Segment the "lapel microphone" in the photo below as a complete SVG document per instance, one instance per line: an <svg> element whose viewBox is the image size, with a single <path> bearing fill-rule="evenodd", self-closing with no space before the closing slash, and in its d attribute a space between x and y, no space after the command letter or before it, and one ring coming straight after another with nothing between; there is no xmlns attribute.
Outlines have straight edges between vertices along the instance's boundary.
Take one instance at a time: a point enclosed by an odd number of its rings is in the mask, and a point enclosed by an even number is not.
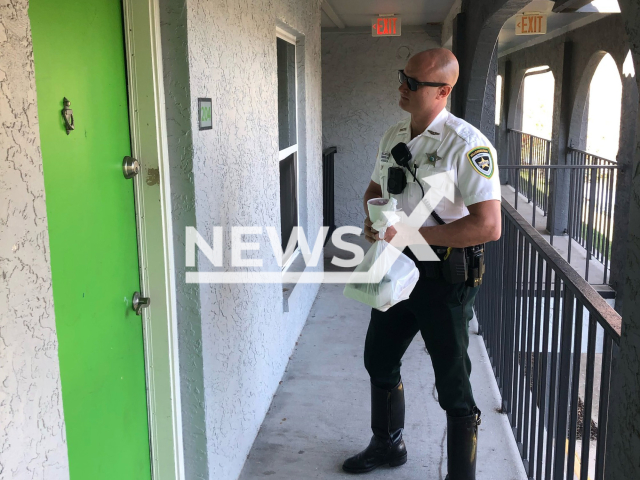
<svg viewBox="0 0 640 480"><path fill-rule="evenodd" d="M422 197L424 198L425 194L424 189L409 165L412 158L412 154L408 147L404 142L400 142L391 149L391 153L396 163L402 167L396 172L391 172L395 167L389 168L389 175L388 192L394 194L400 194L405 188L407 183L404 174L403 168L407 168L422 191ZM395 191L391 191L392 187Z"/></svg>
<svg viewBox="0 0 640 480"><path fill-rule="evenodd" d="M391 149L391 153L395 160L397 164L405 168L409 168L409 162L412 158L411 152L405 143L401 142L395 146Z"/></svg>

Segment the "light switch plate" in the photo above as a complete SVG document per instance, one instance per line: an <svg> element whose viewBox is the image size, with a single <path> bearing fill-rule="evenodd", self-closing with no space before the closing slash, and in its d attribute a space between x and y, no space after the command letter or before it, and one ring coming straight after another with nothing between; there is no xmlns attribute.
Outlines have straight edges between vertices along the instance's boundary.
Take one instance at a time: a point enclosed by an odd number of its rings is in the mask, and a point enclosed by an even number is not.
<svg viewBox="0 0 640 480"><path fill-rule="evenodd" d="M198 101L199 128L199 130L207 130L212 129L212 102L211 98L199 98Z"/></svg>

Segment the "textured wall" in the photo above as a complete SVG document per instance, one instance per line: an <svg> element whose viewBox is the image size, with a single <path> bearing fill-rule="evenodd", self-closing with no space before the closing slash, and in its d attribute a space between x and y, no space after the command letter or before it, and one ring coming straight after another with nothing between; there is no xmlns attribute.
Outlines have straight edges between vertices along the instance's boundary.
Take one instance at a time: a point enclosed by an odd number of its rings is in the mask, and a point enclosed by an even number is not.
<svg viewBox="0 0 640 480"><path fill-rule="evenodd" d="M430 38L425 32L405 32L399 37L373 38L369 32L351 32L345 33L323 32L322 38L323 100L323 147L337 146L338 152L335 158L335 220L337 226L351 225L362 227L365 216L362 205L362 198L369 183L381 137L388 128L409 115L398 107L399 100L397 70L404 68L408 57L420 51L439 46L439 39Z"/></svg>
<svg viewBox="0 0 640 480"><path fill-rule="evenodd" d="M28 0L0 0L0 478L17 480L48 479L68 479L68 465L60 384L52 290L44 187L39 139L31 32L27 14Z"/></svg>
<svg viewBox="0 0 640 480"><path fill-rule="evenodd" d="M219 0L187 0L188 53L192 140L192 177L175 175L178 167L172 167L172 192L174 181L192 181L197 229L210 241L213 226L257 225L280 228L276 56L276 25L283 24L304 36L304 114L307 140L300 155L306 182L302 187L308 233L315 237L322 221L320 11L320 0L241 0L230 2ZM274 284L213 284L200 286L200 298L206 425L209 477L222 480L237 478L263 419L317 291L317 285L298 285L289 301L289 313L283 313L282 286ZM197 131L197 97L211 97L213 104L213 130ZM246 240L259 242L265 269L279 271L265 235ZM230 265L230 231L225 227L225 264ZM200 271L212 269L204 256L199 255ZM180 209L188 215L186 204ZM172 162L181 162L177 156Z"/></svg>

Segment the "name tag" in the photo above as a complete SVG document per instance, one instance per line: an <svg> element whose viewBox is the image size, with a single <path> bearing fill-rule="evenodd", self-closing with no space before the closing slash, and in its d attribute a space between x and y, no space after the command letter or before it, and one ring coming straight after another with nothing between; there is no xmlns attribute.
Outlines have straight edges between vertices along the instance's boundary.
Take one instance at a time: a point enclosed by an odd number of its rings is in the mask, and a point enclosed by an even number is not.
<svg viewBox="0 0 640 480"><path fill-rule="evenodd" d="M387 152L383 152L381 155L381 162L384 163L389 163L390 161L390 153Z"/></svg>

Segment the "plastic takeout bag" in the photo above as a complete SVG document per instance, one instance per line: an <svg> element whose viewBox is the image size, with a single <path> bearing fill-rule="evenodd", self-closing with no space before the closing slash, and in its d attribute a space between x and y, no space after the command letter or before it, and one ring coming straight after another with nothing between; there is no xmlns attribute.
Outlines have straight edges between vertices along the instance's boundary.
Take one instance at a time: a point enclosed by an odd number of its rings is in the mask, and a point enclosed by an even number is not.
<svg viewBox="0 0 640 480"><path fill-rule="evenodd" d="M419 278L419 272L414 262L408 257L384 240L375 242L370 248L362 261L356 268L345 288L343 293L346 297L363 303L384 312L397 303L408 298Z"/></svg>

